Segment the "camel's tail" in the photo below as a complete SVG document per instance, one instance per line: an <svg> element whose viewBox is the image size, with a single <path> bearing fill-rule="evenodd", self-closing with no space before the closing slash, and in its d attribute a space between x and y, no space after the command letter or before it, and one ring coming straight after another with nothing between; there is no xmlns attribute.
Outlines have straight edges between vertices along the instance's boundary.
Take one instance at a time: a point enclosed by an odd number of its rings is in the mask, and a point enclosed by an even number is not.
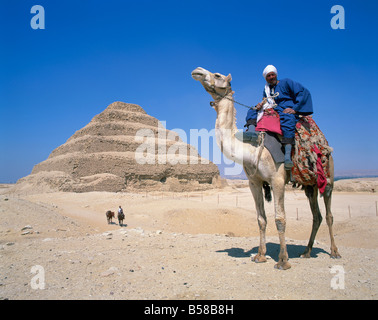
<svg viewBox="0 0 378 320"><path fill-rule="evenodd" d="M263 185L265 199L268 203L269 202L272 200L271 189L270 185L266 182L264 182Z"/></svg>

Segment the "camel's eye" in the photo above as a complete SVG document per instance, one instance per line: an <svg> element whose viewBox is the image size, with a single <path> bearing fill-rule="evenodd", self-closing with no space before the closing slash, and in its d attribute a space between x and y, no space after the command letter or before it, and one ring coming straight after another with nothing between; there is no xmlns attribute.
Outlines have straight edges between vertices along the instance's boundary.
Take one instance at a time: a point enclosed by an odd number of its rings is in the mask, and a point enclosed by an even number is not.
<svg viewBox="0 0 378 320"><path fill-rule="evenodd" d="M216 78L221 78L221 75L219 74L214 74Z"/></svg>

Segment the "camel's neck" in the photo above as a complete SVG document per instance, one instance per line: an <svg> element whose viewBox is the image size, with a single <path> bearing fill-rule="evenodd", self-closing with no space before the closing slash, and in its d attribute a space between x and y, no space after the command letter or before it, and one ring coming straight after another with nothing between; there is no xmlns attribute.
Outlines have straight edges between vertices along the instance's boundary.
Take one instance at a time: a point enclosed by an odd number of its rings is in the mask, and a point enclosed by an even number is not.
<svg viewBox="0 0 378 320"><path fill-rule="evenodd" d="M246 158L250 159L252 155L251 154L252 149L256 149L250 145L246 148L246 144L235 138L235 135L238 130L236 124L236 111L234 107L234 103L232 100L232 94L227 95L228 99L224 98L215 104L215 109L217 113L217 117L215 126L216 132L216 137L217 143L224 155L228 158L242 165Z"/></svg>
<svg viewBox="0 0 378 320"><path fill-rule="evenodd" d="M232 93L230 93L224 98L217 102L216 108L215 108L217 112L216 129L224 129L231 130L231 134L233 134L233 135L237 132L236 121L236 111L234 107L234 103L232 100Z"/></svg>

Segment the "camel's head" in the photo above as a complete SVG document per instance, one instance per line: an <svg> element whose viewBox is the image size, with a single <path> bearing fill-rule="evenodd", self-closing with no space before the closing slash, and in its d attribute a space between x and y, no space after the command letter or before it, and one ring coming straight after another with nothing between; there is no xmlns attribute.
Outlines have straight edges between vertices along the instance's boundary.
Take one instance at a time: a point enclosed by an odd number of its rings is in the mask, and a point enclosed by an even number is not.
<svg viewBox="0 0 378 320"><path fill-rule="evenodd" d="M223 96L232 91L231 88L231 81L232 79L231 74L225 76L219 73L213 73L203 68L199 67L193 70L191 74L194 79L201 82L204 87L212 96L216 100Z"/></svg>

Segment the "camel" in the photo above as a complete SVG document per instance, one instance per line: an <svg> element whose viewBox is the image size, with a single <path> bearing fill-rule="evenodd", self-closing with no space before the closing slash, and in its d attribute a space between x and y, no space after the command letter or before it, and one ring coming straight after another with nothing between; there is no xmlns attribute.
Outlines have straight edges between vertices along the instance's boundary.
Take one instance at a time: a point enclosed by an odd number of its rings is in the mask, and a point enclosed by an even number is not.
<svg viewBox="0 0 378 320"><path fill-rule="evenodd" d="M198 67L191 74L193 78L201 83L214 100L211 104L217 114L215 125L216 142L223 153L226 157L242 165L248 179L251 192L254 198L260 235L260 241L258 252L253 258L256 263L266 262L266 241L265 237L267 221L264 206L263 188L265 192L265 199L270 200L270 186L273 192L275 215L275 222L278 233L280 245L280 250L277 263L274 268L285 270L291 268L288 257L285 239L286 218L284 206L285 184L289 182L291 176L284 168L284 163L275 163L269 151L262 146L255 146L249 143L245 143L235 138L237 132L236 121L233 96L234 92L231 88L232 75L225 76L219 73L212 73L205 69ZM313 217L313 223L310 238L307 246L301 258L309 258L318 229L322 220L317 200L318 190L316 185L304 185L306 195L309 201ZM333 161L331 157L329 161L331 176L327 183L326 189L323 195L326 209L326 220L329 230L331 242L330 257L335 258L340 258L333 234L333 218L331 210L331 200L333 185Z"/></svg>
<svg viewBox="0 0 378 320"><path fill-rule="evenodd" d="M121 226L122 228L123 224L123 223L125 216L123 212L118 212L118 216L117 217L119 222L119 226Z"/></svg>
<svg viewBox="0 0 378 320"><path fill-rule="evenodd" d="M112 218L116 217L115 216L114 212L113 212L109 210L107 212L106 210L106 215L108 224L111 224L112 222Z"/></svg>

